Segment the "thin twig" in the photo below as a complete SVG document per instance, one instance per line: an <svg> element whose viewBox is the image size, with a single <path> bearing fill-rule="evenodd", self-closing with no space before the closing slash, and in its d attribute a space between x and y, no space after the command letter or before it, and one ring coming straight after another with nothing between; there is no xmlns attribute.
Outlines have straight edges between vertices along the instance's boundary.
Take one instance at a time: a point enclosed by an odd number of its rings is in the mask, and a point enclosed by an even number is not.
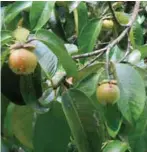
<svg viewBox="0 0 147 152"><path fill-rule="evenodd" d="M109 47L106 52L106 71L108 80L110 80L110 77L109 70L110 72L109 67L109 55L111 48L112 47Z"/></svg>
<svg viewBox="0 0 147 152"><path fill-rule="evenodd" d="M131 19L127 25L131 27L133 24L137 16L139 11L140 1L136 1L134 9L132 14L133 14Z"/></svg>
<svg viewBox="0 0 147 152"><path fill-rule="evenodd" d="M90 57L96 55L97 55L102 52L108 49L106 48L108 47L104 47L104 48L97 50L93 52L81 54L79 55L75 55L71 57L74 59L76 59Z"/></svg>
<svg viewBox="0 0 147 152"><path fill-rule="evenodd" d="M111 4L111 1L108 1L109 8L113 16L114 20L118 25L118 26L122 26L121 25L117 19L117 18Z"/></svg>
<svg viewBox="0 0 147 152"><path fill-rule="evenodd" d="M106 70L108 78L109 79L110 78L109 73L110 72L109 69L109 55L111 48L112 48L123 39L126 34L130 31L130 29L132 26L137 16L139 9L140 2L138 1L136 1L135 6L134 8L132 17L129 22L127 26L129 26L113 41L108 47L106 53Z"/></svg>
<svg viewBox="0 0 147 152"><path fill-rule="evenodd" d="M99 53L96 57L88 62L88 64L87 64L78 71L80 71L91 65L93 63L102 55L104 54L104 50L103 52Z"/></svg>

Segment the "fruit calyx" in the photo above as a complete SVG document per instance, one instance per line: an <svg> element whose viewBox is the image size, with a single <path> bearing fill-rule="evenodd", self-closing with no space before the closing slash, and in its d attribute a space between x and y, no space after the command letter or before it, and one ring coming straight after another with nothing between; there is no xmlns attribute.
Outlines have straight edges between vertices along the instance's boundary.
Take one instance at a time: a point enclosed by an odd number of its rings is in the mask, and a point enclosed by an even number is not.
<svg viewBox="0 0 147 152"><path fill-rule="evenodd" d="M29 43L24 43L18 42L16 43L11 45L10 47L10 51L12 51L18 49L22 49L22 48L26 49L30 51L34 51L35 47L33 44Z"/></svg>

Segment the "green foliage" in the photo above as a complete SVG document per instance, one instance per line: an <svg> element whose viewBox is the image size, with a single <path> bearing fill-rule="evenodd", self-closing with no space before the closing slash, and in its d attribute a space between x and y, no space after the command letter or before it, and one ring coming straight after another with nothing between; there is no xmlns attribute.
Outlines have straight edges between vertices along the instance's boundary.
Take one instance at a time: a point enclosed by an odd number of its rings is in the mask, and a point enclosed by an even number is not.
<svg viewBox="0 0 147 152"><path fill-rule="evenodd" d="M117 140L115 141L111 141L107 143L106 147L104 147L103 152L115 152L113 151L122 152L127 152L125 151L129 148L128 147L127 143L121 142Z"/></svg>
<svg viewBox="0 0 147 152"><path fill-rule="evenodd" d="M64 43L57 37L56 36L56 35L46 30L41 30L37 32L36 37L49 47L57 57L59 60L59 61L63 66L69 76L76 76L77 70L75 63L73 62L71 58L68 54L65 47L64 48Z"/></svg>
<svg viewBox="0 0 147 152"><path fill-rule="evenodd" d="M36 121L33 140L34 146L34 151L37 152L42 152L42 151L46 152L50 151L59 152L57 151L65 152L67 148L67 145L70 140L70 131L64 115L62 108L60 103L56 101L55 100L50 110L46 113L38 116Z"/></svg>
<svg viewBox="0 0 147 152"><path fill-rule="evenodd" d="M11 31L2 31L1 34L1 45L3 45L11 41L12 39L12 35Z"/></svg>
<svg viewBox="0 0 147 152"><path fill-rule="evenodd" d="M85 25L78 38L79 48L80 49L79 52L83 53L90 52L92 51L96 42L97 38L100 33L102 25L102 22L98 20L92 20L88 22L87 25Z"/></svg>
<svg viewBox="0 0 147 152"><path fill-rule="evenodd" d="M116 64L116 71L118 78L119 85L121 94L120 100L118 102L118 106L121 112L125 118L126 119L131 123L132 123L136 122L139 118L141 114L143 111L145 104L145 97L146 99L145 89L144 89L145 87L142 79L138 72L136 71L130 66L123 64ZM125 71L127 70L128 72Z"/></svg>
<svg viewBox="0 0 147 152"><path fill-rule="evenodd" d="M37 30L38 30L43 26L44 26L49 19L51 15L52 11L54 7L54 3L56 2L51 1L53 2L49 2L41 1L39 2L32 2L32 6L30 10L30 21L32 29Z"/></svg>
<svg viewBox="0 0 147 152"><path fill-rule="evenodd" d="M139 11L136 18L133 12L135 2L79 1L18 1L4 2L1 3L1 12L2 16L1 27L1 94L2 98L1 105L1 127L2 151L10 151L41 152L96 152L100 151L105 152L145 152L147 149L147 83L147 31L146 27L147 23L145 7L147 2L140 2ZM9 55L19 48L23 48L33 52L36 56L38 61L37 67L33 73L28 75L16 75L9 67ZM112 105L110 104L102 105L96 95L97 87L101 84L104 79L108 84L113 82L108 80L117 80L117 84L120 90L120 97L116 103ZM103 20L112 20L113 28L106 25L108 29L104 29ZM23 60L20 60L18 64L23 67Z"/></svg>

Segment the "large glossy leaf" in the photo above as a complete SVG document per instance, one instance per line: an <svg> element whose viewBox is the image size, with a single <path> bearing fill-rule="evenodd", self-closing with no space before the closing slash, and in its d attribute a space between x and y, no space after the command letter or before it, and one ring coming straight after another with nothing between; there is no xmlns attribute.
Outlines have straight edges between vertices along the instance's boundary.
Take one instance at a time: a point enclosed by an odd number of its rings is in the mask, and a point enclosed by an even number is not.
<svg viewBox="0 0 147 152"><path fill-rule="evenodd" d="M78 18L78 31L79 35L82 31L82 30L87 23L88 22L88 18L87 7L85 3L83 2L81 2L77 8Z"/></svg>
<svg viewBox="0 0 147 152"><path fill-rule="evenodd" d="M147 147L146 141L147 137L147 118L146 120L147 116L147 99L146 101L146 105L142 114L140 118L137 122L136 124L132 129L128 135L129 139L129 142L133 152L138 152L138 151L142 152L146 151Z"/></svg>
<svg viewBox="0 0 147 152"><path fill-rule="evenodd" d="M41 80L41 73L39 65L38 65L36 69L35 68L35 73L33 74L28 75L24 75L20 77L20 91L24 101L27 104L32 104L37 102L37 99L41 97L42 93Z"/></svg>
<svg viewBox="0 0 147 152"><path fill-rule="evenodd" d="M12 124L13 132L17 139L25 146L31 149L33 149L32 141L33 133L34 114L32 108L31 108L27 106L15 106L13 110L12 117Z"/></svg>
<svg viewBox="0 0 147 152"><path fill-rule="evenodd" d="M29 8L31 6L32 2L33 1L18 1L14 3L13 3L6 12L5 20L6 24L10 23L20 12L24 10Z"/></svg>
<svg viewBox="0 0 147 152"><path fill-rule="evenodd" d="M79 52L84 53L93 51L94 46L97 39L101 31L102 24L101 20L92 20L88 22L83 29L78 38L79 50Z"/></svg>
<svg viewBox="0 0 147 152"><path fill-rule="evenodd" d="M10 103L7 108L7 109L4 121L4 129L3 127L4 131L3 132L5 137L10 137L10 139L13 135L13 125L12 127L13 123L12 120L12 116L14 109L15 105L11 103Z"/></svg>
<svg viewBox="0 0 147 152"><path fill-rule="evenodd" d="M55 101L54 101L52 109L48 112L44 114L38 116L35 126L34 138L33 139L34 146L35 152L50 152L48 151L57 152L65 152L67 148L68 143L70 140L70 130L66 121L65 118L64 114L62 110L61 104Z"/></svg>
<svg viewBox="0 0 147 152"><path fill-rule="evenodd" d="M9 31L1 31L1 45L2 45L6 44L12 40L12 33Z"/></svg>
<svg viewBox="0 0 147 152"><path fill-rule="evenodd" d="M143 45L144 40L143 37L143 30L141 26L138 22L135 22L132 27L129 34L130 39L131 43L132 44L135 49L137 45Z"/></svg>
<svg viewBox="0 0 147 152"><path fill-rule="evenodd" d="M101 72L97 73L94 73L82 80L76 87L78 89L85 93L86 95L90 97L95 91L97 87L98 83L99 75L100 77Z"/></svg>
<svg viewBox="0 0 147 152"><path fill-rule="evenodd" d="M67 75L72 76L76 76L77 74L77 69L76 65L69 54L68 53L64 46L64 43L53 33L46 30L39 30L36 35L36 37L50 48L57 57L59 59L59 63L60 62L67 73Z"/></svg>
<svg viewBox="0 0 147 152"><path fill-rule="evenodd" d="M126 151L129 147L127 144L127 143L119 141L120 140L116 140L108 142L106 146L104 147L103 152L126 152Z"/></svg>
<svg viewBox="0 0 147 152"><path fill-rule="evenodd" d="M111 59L113 62L117 62L118 61L124 56L124 53L117 45L113 47L111 51L113 53L111 57Z"/></svg>
<svg viewBox="0 0 147 152"><path fill-rule="evenodd" d="M34 44L35 44L35 49L34 53L35 53L38 59L38 61L41 67L45 72L46 73L47 73L49 77L52 77L55 73L57 69L58 60L54 53L44 44L41 42L37 40L36 40L31 43Z"/></svg>
<svg viewBox="0 0 147 152"><path fill-rule="evenodd" d="M115 138L119 131L121 127L122 121L122 116L119 110L118 109L116 104L114 105L107 105L105 108L105 115L106 121L105 119L106 127L108 132L111 137Z"/></svg>
<svg viewBox="0 0 147 152"><path fill-rule="evenodd" d="M147 50L146 52L147 48L147 44L144 45L138 46L137 45L137 49L141 52L141 57L143 58L147 57Z"/></svg>
<svg viewBox="0 0 147 152"><path fill-rule="evenodd" d="M34 1L33 3L32 1L32 6L30 10L30 19L31 27L35 30L39 30L42 26L46 24L46 23L49 19L51 15L54 5L55 1Z"/></svg>
<svg viewBox="0 0 147 152"><path fill-rule="evenodd" d="M95 108L94 108L91 100L82 92L78 90L72 89L66 93L66 96L64 96L63 101L64 105L65 100L68 100L65 102L71 102L73 107L74 107L79 118L82 126L86 134L89 144L90 149L87 149L88 152L93 151L91 152L96 152L100 150L102 142L100 138L99 138L101 133L99 132L98 131L98 127L96 119L94 117L94 112ZM79 138L75 138L75 142L77 142L77 144L75 144L79 146L80 143L78 139L81 139ZM73 121L73 117L69 117L71 116L67 114L68 115L66 115L68 119L72 119L69 121ZM68 103L65 104L67 104L66 106L68 107ZM78 149L79 151L81 150L79 149ZM74 128L73 125L72 127ZM75 123L74 121L73 123ZM70 112L70 109L69 110Z"/></svg>
<svg viewBox="0 0 147 152"><path fill-rule="evenodd" d="M118 78L119 86L121 94L120 93L120 98L117 103L118 103L119 108L123 116L131 123L138 120L140 116L143 111L145 104L145 88L144 83L142 78L136 70L132 67L126 64L116 64L116 71Z"/></svg>
<svg viewBox="0 0 147 152"><path fill-rule="evenodd" d="M120 24L127 24L129 21L130 15L126 13L122 12L115 12L116 17Z"/></svg>
<svg viewBox="0 0 147 152"><path fill-rule="evenodd" d="M21 76L20 81L20 90L24 100L27 104L31 104L37 102L36 94L34 88L32 80L32 75L27 75L29 76Z"/></svg>
<svg viewBox="0 0 147 152"><path fill-rule="evenodd" d="M62 96L62 104L63 110L65 114L66 118L71 130L74 140L79 152L89 152L89 147L86 135L84 129L82 125L79 117L75 106L73 102L72 98L69 91L65 92Z"/></svg>

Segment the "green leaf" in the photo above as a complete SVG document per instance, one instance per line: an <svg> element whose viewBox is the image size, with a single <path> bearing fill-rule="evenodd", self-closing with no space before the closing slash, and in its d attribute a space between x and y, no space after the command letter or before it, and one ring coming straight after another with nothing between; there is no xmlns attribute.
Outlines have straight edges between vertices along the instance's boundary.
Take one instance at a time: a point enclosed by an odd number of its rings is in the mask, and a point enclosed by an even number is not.
<svg viewBox="0 0 147 152"><path fill-rule="evenodd" d="M104 63L102 62L98 63L92 65L88 67L83 69L84 70L79 71L77 78L74 80L76 82L81 81L81 80L86 78L87 77L91 74L96 72L97 71L101 68L104 67Z"/></svg>
<svg viewBox="0 0 147 152"><path fill-rule="evenodd" d="M57 57L59 59L59 63L60 62L67 73L67 75L72 76L76 76L77 74L77 69L76 65L69 54L68 53L64 46L64 43L53 33L46 30L39 30L36 35L36 37L50 48Z"/></svg>
<svg viewBox="0 0 147 152"><path fill-rule="evenodd" d="M72 132L75 139L75 142L77 146L79 151L81 152L84 152L84 149L81 149L81 151L80 150L81 142L80 143L80 138L82 138L80 134L77 135L81 137L74 136L76 131L77 134L77 131L75 130L74 130L77 124L74 118L76 117L76 115L77 115L83 128L88 140L89 145L86 146L88 146L86 151L90 151L95 152L100 151L102 142L102 139L100 138L101 134L101 132L98 132L98 125L96 120L94 116L95 114L95 109L93 105L91 100L82 92L78 90L72 89L63 95L67 94L65 95L67 96L63 96L63 102L64 106L66 105L66 109L69 113L66 113L66 115L68 119L69 125L71 122L75 124L73 125L71 125ZM75 116L73 117L72 118L69 114L71 111L71 107L73 107L74 108L76 113ZM86 143L86 140L85 142L83 145L87 144ZM66 103L65 104L64 102L66 101Z"/></svg>
<svg viewBox="0 0 147 152"><path fill-rule="evenodd" d="M74 140L75 143L77 147L79 152L89 152L89 147L86 135L84 129L82 125L79 117L75 106L73 102L73 98L71 96L69 91L65 92L62 96L62 105L64 113L66 117L68 123L70 127Z"/></svg>
<svg viewBox="0 0 147 152"><path fill-rule="evenodd" d="M78 38L79 50L80 53L84 53L93 51L93 49L95 45L97 39L101 31L102 24L101 20L92 20L88 22L83 29Z"/></svg>
<svg viewBox="0 0 147 152"><path fill-rule="evenodd" d="M55 152L65 152L67 148L68 143L70 140L70 130L66 121L65 118L64 114L62 110L61 104L58 102L54 101L53 106L50 111L44 114L39 115L36 122L35 127L33 141L34 147L34 151L37 152L50 152L48 151Z"/></svg>
<svg viewBox="0 0 147 152"><path fill-rule="evenodd" d="M120 24L128 24L130 17L130 15L126 13L122 12L115 12L116 17Z"/></svg>
<svg viewBox="0 0 147 152"><path fill-rule="evenodd" d="M7 137L12 137L13 135L13 125L12 127L13 123L12 118L13 112L15 105L12 103L10 103L7 108L6 117L5 115L4 124L4 136Z"/></svg>
<svg viewBox="0 0 147 152"><path fill-rule="evenodd" d="M2 46L6 44L12 40L12 35L11 31L1 31L1 44Z"/></svg>
<svg viewBox="0 0 147 152"><path fill-rule="evenodd" d="M147 57L147 44L139 46L136 46L137 48L141 53L141 57L143 58Z"/></svg>
<svg viewBox="0 0 147 152"><path fill-rule="evenodd" d="M30 10L30 22L31 26L34 30L38 30L43 26L44 26L49 19L51 15L52 11L54 7L55 1L33 1L32 4L32 6Z"/></svg>
<svg viewBox="0 0 147 152"><path fill-rule="evenodd" d="M10 52L10 50L11 49L7 48L5 50L1 52L1 68L3 65L7 60L8 56Z"/></svg>
<svg viewBox="0 0 147 152"><path fill-rule="evenodd" d="M10 102L2 93L1 96L1 129L3 133L3 128L4 130L3 126L4 128L4 120L7 112L7 108Z"/></svg>
<svg viewBox="0 0 147 152"><path fill-rule="evenodd" d="M25 146L31 149L33 149L32 141L33 135L33 129L34 117L34 113L32 109L33 108L31 108L27 106L21 106L15 105L14 110L13 108L12 118L12 122L13 132L16 138Z"/></svg>
<svg viewBox="0 0 147 152"><path fill-rule="evenodd" d="M10 23L18 14L24 10L25 10L31 7L32 1L22 1L24 2L20 1L16 1L18 2L13 3L11 6L6 12L5 20L6 24Z"/></svg>
<svg viewBox="0 0 147 152"><path fill-rule="evenodd" d="M106 122L105 120L107 130L109 134L112 138L115 138L119 131L121 127L122 121L122 116L119 110L118 109L116 104L112 105L107 105L107 107L105 107L105 114Z"/></svg>
<svg viewBox="0 0 147 152"><path fill-rule="evenodd" d="M116 140L108 142L106 146L104 148L102 152L126 152L127 149L128 151L128 147L129 148L127 143L119 141L120 140Z"/></svg>
<svg viewBox="0 0 147 152"><path fill-rule="evenodd" d="M78 33L80 34L82 31L85 25L87 24L88 20L88 13L86 3L82 2L81 2L77 8L78 18Z"/></svg>
<svg viewBox="0 0 147 152"><path fill-rule="evenodd" d="M98 83L99 75L100 77L101 72L97 73L94 73L82 80L76 87L78 89L85 93L86 95L90 97L95 91L97 87Z"/></svg>
<svg viewBox="0 0 147 152"><path fill-rule="evenodd" d="M147 147L146 141L147 137L147 118L146 120L147 116L147 98L146 101L146 105L142 114L141 115L139 120L137 121L135 126L133 127L128 135L129 139L128 137L130 145L133 152L138 152L138 151L142 152L146 151Z"/></svg>
<svg viewBox="0 0 147 152"><path fill-rule="evenodd" d="M42 94L41 79L41 73L39 65L38 65L36 69L35 70L34 74L26 75L22 75L20 78L20 91L22 95L23 99L25 103L30 105L36 103L38 98L40 98Z"/></svg>
<svg viewBox="0 0 147 152"><path fill-rule="evenodd" d="M113 53L111 57L111 59L113 62L117 62L118 61L124 56L124 52L116 45L112 48L111 52Z"/></svg>
<svg viewBox="0 0 147 152"><path fill-rule="evenodd" d="M20 87L21 93L25 102L28 104L31 104L37 101L37 100L33 84L32 79L32 75L28 75L26 76L21 76L20 81Z"/></svg>
<svg viewBox="0 0 147 152"><path fill-rule="evenodd" d="M118 106L123 116L131 123L136 122L139 118L141 114L143 111L145 104L145 89L144 82L142 78L138 72L132 67L126 64L116 64L116 71L118 78L119 86L121 94L120 93L120 98L117 103L118 103Z"/></svg>
<svg viewBox="0 0 147 152"><path fill-rule="evenodd" d="M58 61L57 57L55 55L46 45L39 41L36 40L31 43L35 45L35 49L34 52L36 55L38 59L38 61L41 67L45 72L46 73L47 73L49 77L52 77L55 73L57 69Z"/></svg>
<svg viewBox="0 0 147 152"><path fill-rule="evenodd" d="M138 45L143 45L144 40L143 35L143 30L141 26L138 22L135 22L132 27L129 34L130 39L131 43L135 49L137 46Z"/></svg>

